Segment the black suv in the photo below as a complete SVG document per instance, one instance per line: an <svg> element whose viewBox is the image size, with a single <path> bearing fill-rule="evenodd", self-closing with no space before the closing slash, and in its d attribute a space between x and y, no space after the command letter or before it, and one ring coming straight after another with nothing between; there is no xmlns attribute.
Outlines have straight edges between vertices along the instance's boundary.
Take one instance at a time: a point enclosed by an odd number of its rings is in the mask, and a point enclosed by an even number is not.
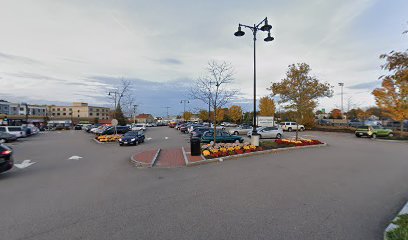
<svg viewBox="0 0 408 240"><path fill-rule="evenodd" d="M137 145L144 142L145 138L143 131L128 131L130 132L125 133L123 137L119 139L119 144L120 146L127 145Z"/></svg>
<svg viewBox="0 0 408 240"><path fill-rule="evenodd" d="M0 173L3 172L10 170L13 166L14 164L12 156L12 152L11 148L7 147L6 145L0 144Z"/></svg>

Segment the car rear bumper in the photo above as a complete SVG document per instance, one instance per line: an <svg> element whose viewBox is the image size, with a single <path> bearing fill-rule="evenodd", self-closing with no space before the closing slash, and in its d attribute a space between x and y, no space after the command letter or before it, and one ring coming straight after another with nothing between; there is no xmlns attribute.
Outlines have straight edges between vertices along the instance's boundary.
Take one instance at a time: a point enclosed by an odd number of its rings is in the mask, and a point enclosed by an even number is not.
<svg viewBox="0 0 408 240"><path fill-rule="evenodd" d="M10 170L13 167L14 163L12 159L12 158L8 160L4 160L4 158L0 158L0 173L3 172Z"/></svg>

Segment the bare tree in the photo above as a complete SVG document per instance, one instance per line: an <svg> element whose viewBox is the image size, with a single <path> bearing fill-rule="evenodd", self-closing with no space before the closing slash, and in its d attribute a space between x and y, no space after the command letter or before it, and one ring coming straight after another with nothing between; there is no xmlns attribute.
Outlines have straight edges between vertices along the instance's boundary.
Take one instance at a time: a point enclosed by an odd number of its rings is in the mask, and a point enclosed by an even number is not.
<svg viewBox="0 0 408 240"><path fill-rule="evenodd" d="M195 82L191 90L191 98L199 100L209 105L213 109L214 135L214 142L216 142L216 128L217 110L227 104L238 92L237 90L232 90L227 88L228 85L233 82L234 78L233 79L234 72L231 64L225 62L219 63L215 61L209 61L207 68L207 75L203 77L198 78Z"/></svg>
<svg viewBox="0 0 408 240"><path fill-rule="evenodd" d="M128 116L132 114L133 112L133 106L135 102L135 97L131 94L132 82L133 81L122 78L119 84L114 89L109 96L110 96L111 101L115 103L115 107L120 106L124 114Z"/></svg>

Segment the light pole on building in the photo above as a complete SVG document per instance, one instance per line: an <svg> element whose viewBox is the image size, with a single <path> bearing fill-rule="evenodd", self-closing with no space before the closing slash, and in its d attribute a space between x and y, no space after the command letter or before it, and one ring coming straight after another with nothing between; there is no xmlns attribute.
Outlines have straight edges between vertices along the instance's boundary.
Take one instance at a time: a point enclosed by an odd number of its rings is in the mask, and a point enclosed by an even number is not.
<svg viewBox="0 0 408 240"><path fill-rule="evenodd" d="M254 115L253 122L252 139L252 143L256 145L259 145L259 135L257 134L256 127L256 48L257 32L259 31L263 31L268 33L266 38L264 40L265 42L269 42L275 40L273 39L275 38L271 37L270 31L272 28L272 26L268 24L268 19L266 18L259 23L252 26L244 25L245 24L240 24L239 23L237 32L234 33L235 36L240 37L246 34L243 30L242 32L242 27L247 28L248 28L252 31L253 35L253 63L254 73L253 71L254 77L254 92L253 107Z"/></svg>

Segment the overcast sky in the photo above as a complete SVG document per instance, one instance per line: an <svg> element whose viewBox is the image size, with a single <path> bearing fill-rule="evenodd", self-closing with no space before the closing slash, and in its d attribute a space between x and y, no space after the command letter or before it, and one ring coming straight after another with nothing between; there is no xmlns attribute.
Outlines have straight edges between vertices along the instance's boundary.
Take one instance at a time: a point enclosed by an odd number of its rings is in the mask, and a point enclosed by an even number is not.
<svg viewBox="0 0 408 240"><path fill-rule="evenodd" d="M0 0L0 99L17 102L28 101L32 103L69 103L75 101L83 101L98 105L110 105L107 92L116 86L121 77L133 80L133 92L142 112L164 115L166 106L170 106L170 114L179 114L183 108L179 100L188 98L188 85L198 77L202 76L209 60L227 61L235 68L235 82L232 87L240 90L244 107L249 110L253 91L252 40L249 32L242 38L233 37L239 22L250 26L267 16L272 27L273 43L261 41L266 36L261 32L257 44L257 55L258 97L270 94L266 89L270 84L283 78L289 64L303 62L310 65L315 76L334 85L335 95L330 99L321 99L319 107L329 109L340 106L340 100L338 82L345 82L345 109L348 98L361 107L375 104L370 92L379 84L378 78L382 73L380 66L383 62L377 56L392 50L403 50L407 48L408 36L400 34L408 28L408 0L341 0L251 1L232 0L228 1L154 0L144 1L64 0ZM186 108L194 110L204 105L194 101Z"/></svg>

